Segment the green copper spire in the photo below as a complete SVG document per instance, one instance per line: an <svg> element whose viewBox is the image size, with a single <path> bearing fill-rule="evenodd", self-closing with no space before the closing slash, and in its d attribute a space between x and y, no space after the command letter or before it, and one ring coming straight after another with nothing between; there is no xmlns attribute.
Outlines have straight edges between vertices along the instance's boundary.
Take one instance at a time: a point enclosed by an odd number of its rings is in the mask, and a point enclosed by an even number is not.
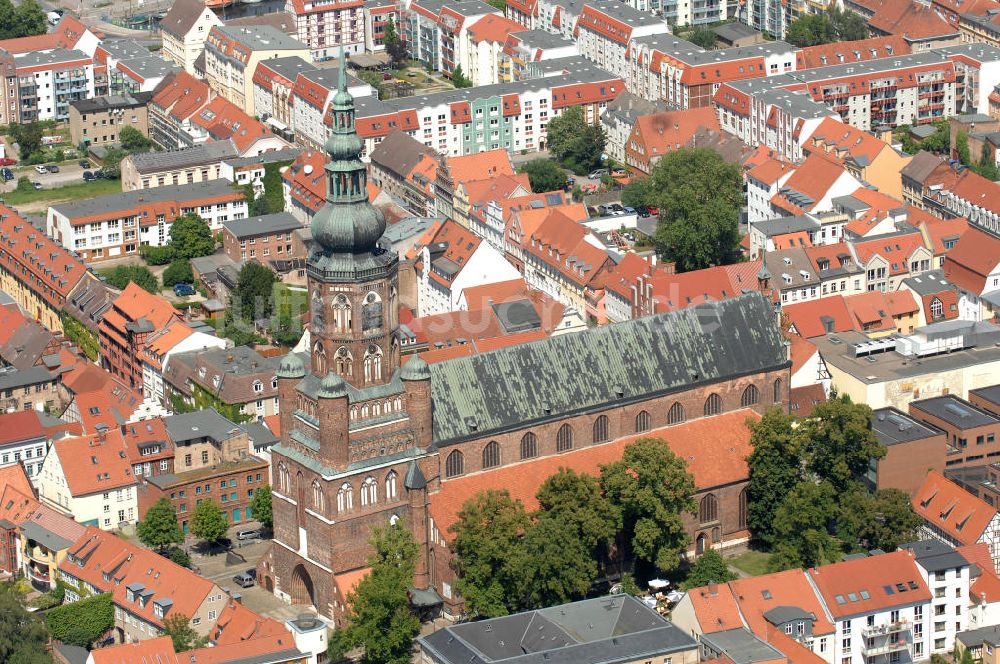
<svg viewBox="0 0 1000 664"><path fill-rule="evenodd" d="M345 51L341 46L338 91L333 99L331 110L331 133L324 146L330 160L325 167L327 178L326 205L314 215L311 224L312 234L320 252L327 256L335 254L368 254L376 250L377 242L384 232L386 224L383 214L368 202L367 169L360 157L363 145L356 132L354 100L347 90L347 77Z"/></svg>

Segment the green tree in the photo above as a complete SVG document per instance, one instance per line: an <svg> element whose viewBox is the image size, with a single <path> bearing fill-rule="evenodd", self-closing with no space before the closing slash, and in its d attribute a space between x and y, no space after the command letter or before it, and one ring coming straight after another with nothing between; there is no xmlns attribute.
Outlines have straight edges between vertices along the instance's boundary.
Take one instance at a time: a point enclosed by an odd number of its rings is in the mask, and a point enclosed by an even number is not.
<svg viewBox="0 0 1000 664"><path fill-rule="evenodd" d="M904 492L897 489L881 489L871 493L860 486L839 496L837 533L847 550L865 550L880 549L884 551L894 551L902 544L916 540L922 520L914 511L909 496Z"/></svg>
<svg viewBox="0 0 1000 664"><path fill-rule="evenodd" d="M181 283L191 284L195 281L189 260L174 260L162 274L162 280L165 287L171 287L176 284Z"/></svg>
<svg viewBox="0 0 1000 664"><path fill-rule="evenodd" d="M992 181L1000 180L1000 172L994 160L995 156L989 141L984 140L979 163L973 166L974 171L980 175Z"/></svg>
<svg viewBox="0 0 1000 664"><path fill-rule="evenodd" d="M18 179L16 187L16 191L20 193L29 193L34 191L34 187L33 183L30 178L25 176L18 177Z"/></svg>
<svg viewBox="0 0 1000 664"><path fill-rule="evenodd" d="M690 569L682 587L686 590L703 586L712 582L719 583L725 583L738 577L731 572L725 561L719 553L712 548L701 555Z"/></svg>
<svg viewBox="0 0 1000 664"><path fill-rule="evenodd" d="M25 37L45 34L48 28L45 11L41 7L36 0L23 0L17 7L14 12L14 23L12 37Z"/></svg>
<svg viewBox="0 0 1000 664"><path fill-rule="evenodd" d="M709 50L714 49L716 44L716 36L712 29L706 26L701 26L686 34L685 39L690 42L702 48Z"/></svg>
<svg viewBox="0 0 1000 664"><path fill-rule="evenodd" d="M271 485L266 485L257 489L252 497L249 505L253 518L262 524L269 528L273 525L272 498Z"/></svg>
<svg viewBox="0 0 1000 664"><path fill-rule="evenodd" d="M222 539L226 533L228 524L220 508L214 501L205 499L196 505L191 522L191 534L207 542L214 543Z"/></svg>
<svg viewBox="0 0 1000 664"><path fill-rule="evenodd" d="M23 605L23 600L13 582L0 583L0 662L12 664L51 664L51 659L47 652L48 640L48 633L44 623L37 614L28 612Z"/></svg>
<svg viewBox="0 0 1000 664"><path fill-rule="evenodd" d="M169 227L170 243L175 259L188 259L210 255L215 251L215 241L207 222L194 213L188 213L175 218Z"/></svg>
<svg viewBox="0 0 1000 664"><path fill-rule="evenodd" d="M130 153L149 151L153 146L152 141L136 128L130 125L127 125L119 131L119 143L122 149Z"/></svg>
<svg viewBox="0 0 1000 664"><path fill-rule="evenodd" d="M829 20L836 37L836 41L853 41L866 39L870 36L868 26L865 20L859 15L851 11L844 10L834 4L828 11Z"/></svg>
<svg viewBox="0 0 1000 664"><path fill-rule="evenodd" d="M633 207L656 205L656 201L658 197L653 179L648 176L639 176L632 178L622 191L622 205Z"/></svg>
<svg viewBox="0 0 1000 664"><path fill-rule="evenodd" d="M169 559L176 564L189 569L191 565L191 560L190 556L183 548L177 547L172 547L169 551Z"/></svg>
<svg viewBox="0 0 1000 664"><path fill-rule="evenodd" d="M38 121L25 124L12 124L7 131L13 141L17 144L20 157L22 161L26 160L31 156L41 151L42 145L43 127Z"/></svg>
<svg viewBox="0 0 1000 664"><path fill-rule="evenodd" d="M238 302L239 308L238 313L244 320L252 322L257 320L269 318L273 309L273 288L276 278L275 273L268 268L254 261L249 261L243 265L240 270L237 283Z"/></svg>
<svg viewBox="0 0 1000 664"><path fill-rule="evenodd" d="M786 33L786 41L798 47L806 47L829 43L836 41L836 34L828 17L820 14L806 14L796 19L789 24Z"/></svg>
<svg viewBox="0 0 1000 664"><path fill-rule="evenodd" d="M547 128L548 149L563 165L578 174L584 175L600 164L606 143L606 135L601 127L587 122L581 107L575 106L549 121Z"/></svg>
<svg viewBox="0 0 1000 664"><path fill-rule="evenodd" d="M419 551L409 528L401 522L381 528L373 528L370 542L374 550L368 561L370 571L347 598L349 608L345 617L348 627L335 631L330 646L330 658L335 661L346 651L360 646L365 650L361 661L367 664L408 664L412 658L412 643L420 628L420 621L410 612L408 588L412 582L415 564Z"/></svg>
<svg viewBox="0 0 1000 664"><path fill-rule="evenodd" d="M114 612L111 593L105 593L85 598L72 603L53 608L46 613L45 619L49 632L53 638L68 644L86 648L112 628L114 623Z"/></svg>
<svg viewBox="0 0 1000 664"><path fill-rule="evenodd" d="M457 88L465 88L472 87L473 83L470 79L465 76L462 70L461 65L457 65L452 73L452 83Z"/></svg>
<svg viewBox="0 0 1000 664"><path fill-rule="evenodd" d="M506 0L488 0L488 4L504 12L505 12L506 8Z"/></svg>
<svg viewBox="0 0 1000 664"><path fill-rule="evenodd" d="M571 469L561 467L555 474L548 477L541 485L536 495L539 504L541 517L556 519L569 525L586 548L591 551L597 547L612 541L620 526L621 515L617 509L604 495L598 479L590 475L577 473Z"/></svg>
<svg viewBox="0 0 1000 664"><path fill-rule="evenodd" d="M7 39L11 38L15 22L14 18L15 10L11 0L0 0L0 39Z"/></svg>
<svg viewBox="0 0 1000 664"><path fill-rule="evenodd" d="M235 315L231 308L226 310L221 325L218 330L222 336L233 341L236 346L242 346L257 342L261 340L260 336L256 333L253 324L239 316Z"/></svg>
<svg viewBox="0 0 1000 664"><path fill-rule="evenodd" d="M543 158L539 158L529 161L518 168L519 172L527 173L532 191L538 193L560 190L565 187L567 180L566 174L560 166L551 160Z"/></svg>
<svg viewBox="0 0 1000 664"><path fill-rule="evenodd" d="M406 61L409 56L406 45L398 36L394 20L391 17L384 31L384 41L387 52L391 60L393 66L398 66Z"/></svg>
<svg viewBox="0 0 1000 664"><path fill-rule="evenodd" d="M120 178L121 172L121 160L129 154L120 148L110 148L106 150L101 169L106 178L112 179L116 179Z"/></svg>
<svg viewBox="0 0 1000 664"><path fill-rule="evenodd" d="M847 397L837 397L822 403L815 407L810 418L801 423L796 433L800 438L807 463L807 469L821 479L828 480L838 495L847 491L862 480L872 460L882 458L885 454L885 448L879 444L871 427L871 410L867 405L851 403Z"/></svg>
<svg viewBox="0 0 1000 664"><path fill-rule="evenodd" d="M471 615L484 618L501 616L519 610L523 576L520 564L521 548L520 538L529 526L529 519L520 500L513 500L507 490L489 490L479 493L463 505L456 521L448 530L455 535L452 547L454 557L452 564L458 576L456 588L465 600L466 608Z"/></svg>
<svg viewBox="0 0 1000 664"><path fill-rule="evenodd" d="M738 167L724 161L718 153L706 148L676 150L662 157L654 167L651 176L656 194L654 201L660 209L660 221L655 236L657 251L666 260L674 261L681 272L734 262L739 257L739 213L744 201L742 177Z"/></svg>
<svg viewBox="0 0 1000 664"><path fill-rule="evenodd" d="M747 420L751 430L751 445L753 449L747 460L749 468L749 480L747 488L747 524L754 537L768 545L775 545L774 521L775 515L783 500L800 480L800 444L792 429L794 418L775 408L770 410L758 421Z"/></svg>
<svg viewBox="0 0 1000 664"><path fill-rule="evenodd" d="M163 246L145 245L140 245L140 256L150 265L165 265L174 261L175 257L173 247L168 244Z"/></svg>
<svg viewBox="0 0 1000 664"><path fill-rule="evenodd" d="M807 480L799 483L785 498L775 515L774 526L775 535L778 542L771 563L774 570L819 565L838 560L841 552L840 542L830 533L830 528L837 513L836 491L831 483Z"/></svg>
<svg viewBox="0 0 1000 664"><path fill-rule="evenodd" d="M587 548L572 520L542 513L537 522L527 530L522 543L520 565L524 571L521 580L523 608L543 608L583 598L590 589L598 574L598 567L592 548Z"/></svg>
<svg viewBox="0 0 1000 664"><path fill-rule="evenodd" d="M285 313L281 313L273 318L270 332L273 339L277 344L288 346L293 346L301 339L303 332L302 327L298 319L291 316Z"/></svg>
<svg viewBox="0 0 1000 664"><path fill-rule="evenodd" d="M630 545L636 557L652 564L659 570L667 572L676 568L689 541L681 514L685 512L692 513L696 507L692 497L695 492L695 484L684 460L676 456L663 440L656 438L641 438L625 447L622 459L601 467L601 484L607 497L622 512L624 532L631 535Z"/></svg>
<svg viewBox="0 0 1000 664"><path fill-rule="evenodd" d="M138 265L121 265L101 272L107 278L107 282L115 288L122 289L126 288L130 282L134 282L141 288L151 293L157 293L159 290L159 283L156 277L148 268Z"/></svg>
<svg viewBox="0 0 1000 664"><path fill-rule="evenodd" d="M182 613L172 613L164 619L164 634L171 638L174 650L179 653L201 648L207 645L208 640L207 636L199 636L190 624L190 618ZM211 501L203 501L203 504Z"/></svg>
<svg viewBox="0 0 1000 664"><path fill-rule="evenodd" d="M968 136L965 130L961 129L956 133L955 150L957 159L964 165L968 166L972 163L971 158L970 149L968 141Z"/></svg>
<svg viewBox="0 0 1000 664"><path fill-rule="evenodd" d="M181 544L184 540L184 536L177 519L176 511L168 499L162 497L148 509L144 517L137 527L137 534L140 541L148 547L156 549L163 549L172 544Z"/></svg>

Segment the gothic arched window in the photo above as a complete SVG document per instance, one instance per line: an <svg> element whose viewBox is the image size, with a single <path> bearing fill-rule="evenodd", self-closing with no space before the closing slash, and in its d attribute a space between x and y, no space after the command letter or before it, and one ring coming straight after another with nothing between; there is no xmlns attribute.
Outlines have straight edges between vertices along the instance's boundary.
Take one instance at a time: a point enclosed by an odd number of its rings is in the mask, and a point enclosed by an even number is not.
<svg viewBox="0 0 1000 664"><path fill-rule="evenodd" d="M716 393L712 393L706 400L704 407L704 415L709 416L719 414L722 409L722 398Z"/></svg>
<svg viewBox="0 0 1000 664"><path fill-rule="evenodd" d="M325 376L328 371L328 364L325 349L321 341L317 341L313 348L313 355L314 369L318 375Z"/></svg>
<svg viewBox="0 0 1000 664"><path fill-rule="evenodd" d="M636 416L635 427L635 432L638 433L649 431L651 425L650 420L650 415L648 411L643 410Z"/></svg>
<svg viewBox="0 0 1000 664"><path fill-rule="evenodd" d="M528 432L522 437L520 445L520 459L525 459L534 458L537 454L537 439L534 433Z"/></svg>
<svg viewBox="0 0 1000 664"><path fill-rule="evenodd" d="M312 503L317 512L323 513L325 507L324 502L324 498L320 484L317 480L312 481Z"/></svg>
<svg viewBox="0 0 1000 664"><path fill-rule="evenodd" d="M348 348L346 347L340 347L337 351L335 357L335 368L338 375L349 377L353 376L353 358Z"/></svg>
<svg viewBox="0 0 1000 664"><path fill-rule="evenodd" d="M573 431L569 424L564 424L559 430L557 434L557 451L562 452L570 450L573 448Z"/></svg>
<svg viewBox="0 0 1000 664"><path fill-rule="evenodd" d="M464 474L464 457L461 451L457 450L453 450L448 456L446 460L445 474L446 478L456 477Z"/></svg>
<svg viewBox="0 0 1000 664"><path fill-rule="evenodd" d="M482 454L482 466L484 469L499 466L501 462L501 452L499 444L495 441L490 441L485 447Z"/></svg>
<svg viewBox="0 0 1000 664"><path fill-rule="evenodd" d="M396 498L397 494L397 473L394 471L390 471L386 477L385 482L385 495L387 500L392 500Z"/></svg>
<svg viewBox="0 0 1000 664"><path fill-rule="evenodd" d="M363 481L361 489L361 505L364 506L371 504L375 504L377 501L377 484L375 478L370 476Z"/></svg>
<svg viewBox="0 0 1000 664"><path fill-rule="evenodd" d="M337 332L343 332L349 331L352 327L351 305L346 296L341 294L337 296L334 302L333 307L334 324Z"/></svg>
<svg viewBox="0 0 1000 664"><path fill-rule="evenodd" d="M348 511L353 509L353 488L349 483L345 482L338 491L337 496L337 502L338 512Z"/></svg>
<svg viewBox="0 0 1000 664"><path fill-rule="evenodd" d="M700 502L699 509L699 523L704 524L718 520L718 503L716 497L710 493L705 496Z"/></svg>
<svg viewBox="0 0 1000 664"><path fill-rule="evenodd" d="M773 403L780 403L782 400L782 380L778 378L774 380L773 387Z"/></svg>
<svg viewBox="0 0 1000 664"><path fill-rule="evenodd" d="M593 426L593 443L597 443L606 442L609 438L609 422L607 416L602 415L598 417Z"/></svg>
<svg viewBox="0 0 1000 664"><path fill-rule="evenodd" d="M741 400L741 406L744 407L755 405L759 402L759 392L756 386L751 384L747 386L742 395Z"/></svg>
<svg viewBox="0 0 1000 664"><path fill-rule="evenodd" d="M683 405L676 401L670 408L668 412L667 419L667 424L677 424L685 421L685 413Z"/></svg>
<svg viewBox="0 0 1000 664"><path fill-rule="evenodd" d="M380 348L371 344L366 354L364 360L364 378L366 383L373 382L381 380L382 374L382 352Z"/></svg>

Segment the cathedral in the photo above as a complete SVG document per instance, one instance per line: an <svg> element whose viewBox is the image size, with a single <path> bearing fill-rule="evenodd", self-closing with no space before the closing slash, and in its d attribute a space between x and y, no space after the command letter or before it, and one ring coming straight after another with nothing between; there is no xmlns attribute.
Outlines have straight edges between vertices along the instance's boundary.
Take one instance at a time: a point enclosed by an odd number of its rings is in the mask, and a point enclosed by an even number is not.
<svg viewBox="0 0 1000 664"><path fill-rule="evenodd" d="M313 604L320 613L338 620L343 616L347 596L364 574L371 527L399 523L411 528L421 551L413 581L413 596L426 604L442 604L446 612L459 613L462 599L451 591L453 580L446 535L434 522L435 498L449 482L478 477L487 485L492 471L522 463L523 473L532 474L534 461L620 440L635 433L746 408L761 412L776 405L787 408L790 360L772 307L759 293L443 362L430 366L415 355L401 362L398 334L398 256L382 242L387 221L368 199L367 168L360 158L362 144L355 129L354 101L346 90L343 59L339 89L332 101L332 133L326 144L328 190L326 204L312 219L313 250L306 263L311 316L309 353L288 353L278 368L281 440L272 448L273 544L258 566L260 584L288 602ZM745 495L736 491L713 509L711 527L695 533L699 547L723 544L725 539L745 535Z"/></svg>

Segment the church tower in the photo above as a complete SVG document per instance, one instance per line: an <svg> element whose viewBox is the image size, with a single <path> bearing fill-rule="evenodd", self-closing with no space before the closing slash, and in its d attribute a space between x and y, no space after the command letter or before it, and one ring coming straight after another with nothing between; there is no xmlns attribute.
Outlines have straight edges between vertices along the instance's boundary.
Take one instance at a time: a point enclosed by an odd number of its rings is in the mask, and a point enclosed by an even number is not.
<svg viewBox="0 0 1000 664"><path fill-rule="evenodd" d="M332 101L332 133L325 146L330 161L326 164L327 193L325 206L313 217L311 224L314 249L307 262L307 270L311 317L311 372L322 380L331 370L354 388L363 389L387 383L399 365L398 328L398 256L377 244L386 227L385 217L368 201L367 168L360 158L362 143L356 132L353 99L346 89L346 71L342 56L338 91Z"/></svg>

